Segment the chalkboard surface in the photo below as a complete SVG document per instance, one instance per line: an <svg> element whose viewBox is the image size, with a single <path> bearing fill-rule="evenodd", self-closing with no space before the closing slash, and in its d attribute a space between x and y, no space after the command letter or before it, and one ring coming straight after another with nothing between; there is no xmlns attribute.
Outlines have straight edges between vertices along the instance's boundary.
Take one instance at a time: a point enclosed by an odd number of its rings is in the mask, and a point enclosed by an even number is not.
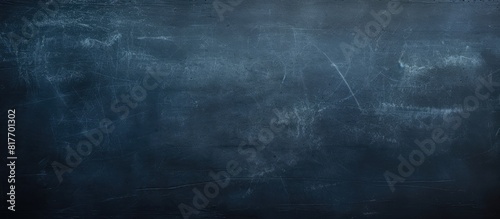
<svg viewBox="0 0 500 219"><path fill-rule="evenodd" d="M0 15L1 169L2 218L111 218L234 218L243 219L278 218L499 218L500 207L500 0L406 0L402 1L294 0L143 0L5 0L0 2Z"/></svg>

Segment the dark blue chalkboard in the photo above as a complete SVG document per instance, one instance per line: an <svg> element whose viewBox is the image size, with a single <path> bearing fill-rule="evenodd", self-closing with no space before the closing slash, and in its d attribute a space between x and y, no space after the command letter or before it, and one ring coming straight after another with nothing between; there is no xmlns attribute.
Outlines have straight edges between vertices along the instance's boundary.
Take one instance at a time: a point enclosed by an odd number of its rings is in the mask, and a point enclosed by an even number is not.
<svg viewBox="0 0 500 219"><path fill-rule="evenodd" d="M500 0L406 0L402 1L296 0L279 1L249 0L40 0L5 0L0 3L0 107L2 216L9 218L296 218L498 218L500 211ZM15 182L9 182L12 174L10 162L15 162ZM9 120L15 124L15 132L9 132ZM14 190L15 202L10 200Z"/></svg>

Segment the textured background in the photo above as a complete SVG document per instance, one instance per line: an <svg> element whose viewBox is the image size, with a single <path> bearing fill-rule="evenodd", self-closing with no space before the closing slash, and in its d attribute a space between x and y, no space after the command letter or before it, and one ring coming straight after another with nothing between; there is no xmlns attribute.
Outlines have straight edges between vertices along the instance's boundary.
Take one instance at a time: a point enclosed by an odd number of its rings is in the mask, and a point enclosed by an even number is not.
<svg viewBox="0 0 500 219"><path fill-rule="evenodd" d="M499 158L500 92L495 90L455 131L442 118L460 111L464 98L474 94L479 76L500 82L500 2L496 0L472 1L402 1L403 12L394 16L385 30L346 61L340 47L341 42L352 43L354 27L362 27L373 19L369 12L385 9L387 1L269 0L243 1L220 20L210 0L159 0L101 1L67 0L61 4L55 16L38 23L38 33L16 52L9 45L8 32L22 33L23 16L30 19L41 7L35 2L20 0L3 0L0 4L0 59L1 123L4 128L7 108L15 108L17 113L17 196L15 214L6 211L5 151L2 145L2 212L8 218L25 215L37 218L183 218L177 206L181 203L191 204L194 188L202 189L211 179L208 172L224 170L228 160L237 160L243 169L195 218L422 218L426 217L473 218L494 218L500 212L500 162ZM413 140L429 138L434 127L442 127L450 139L436 146L436 152L427 158L404 183L398 183L392 193L383 175L386 170L397 172L398 156L406 157L416 146ZM102 118L111 118L116 128L72 172L63 175L64 180L59 183L51 165L54 160L64 164L67 146L75 147L87 131L97 127ZM112 102L142 80L147 68L157 65L159 74L164 80L162 87L148 92L148 96L123 121L109 108ZM289 115L289 124L250 162L238 152L239 142L259 133L275 116L275 108ZM333 66L332 61L338 67L345 81Z"/></svg>

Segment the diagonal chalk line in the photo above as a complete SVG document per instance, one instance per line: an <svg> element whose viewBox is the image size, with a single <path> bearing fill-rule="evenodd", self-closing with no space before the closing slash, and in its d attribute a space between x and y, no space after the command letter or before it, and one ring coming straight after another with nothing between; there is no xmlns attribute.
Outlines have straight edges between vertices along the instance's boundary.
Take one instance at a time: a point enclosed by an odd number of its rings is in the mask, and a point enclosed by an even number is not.
<svg viewBox="0 0 500 219"><path fill-rule="evenodd" d="M333 66L341 77L344 82L348 88L355 101L357 104L360 111L363 112L363 111L359 103L359 102L356 97L350 86L341 72L336 64L328 57L326 53L322 51L317 47L316 48L321 51L330 62L331 64L331 66Z"/></svg>

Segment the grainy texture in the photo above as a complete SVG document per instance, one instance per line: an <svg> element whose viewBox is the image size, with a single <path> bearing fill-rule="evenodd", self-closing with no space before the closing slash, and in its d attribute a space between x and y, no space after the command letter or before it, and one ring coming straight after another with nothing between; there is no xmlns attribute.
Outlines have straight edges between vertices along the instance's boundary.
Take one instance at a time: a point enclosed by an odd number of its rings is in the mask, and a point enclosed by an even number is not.
<svg viewBox="0 0 500 219"><path fill-rule="evenodd" d="M363 28L375 18L369 12L387 9L387 1L269 0L244 1L224 13L222 22L211 0L145 0L61 1L53 15L37 23L36 33L15 51L9 39L9 32L23 35L23 16L30 20L42 7L35 1L7 0L0 3L0 54L1 128L6 124L6 109L15 108L17 113L17 154L16 213L8 211L5 159L2 152L2 213L9 218L24 216L41 218L183 218L178 206L182 203L192 206L193 188L201 190L207 182L213 181L208 172L225 170L229 160L236 160L243 170L202 209L191 218L497 218L500 210L500 133L500 87L483 87L482 92L491 91L468 116L462 116L460 124L444 121L444 117L465 113L464 100L474 95L480 79L500 82L500 10L498 0L470 1L401 1L402 12L393 16L387 26L347 60L341 48L343 42L351 45L356 36L355 27ZM74 149L88 131L98 127L103 117L114 121L114 132L103 135L102 142L69 173L64 173L60 183L52 166L54 161L66 165L67 145ZM384 175L388 171L398 174L399 156L409 159L409 153L419 148L414 141L428 139L436 128L441 128L448 137L403 181L396 183L392 192ZM147 98L131 108L125 119L111 109L114 102L144 80L148 67L157 67L156 75L164 79L160 87L147 91ZM289 121L283 130L274 133L270 142L251 159L237 149L240 143L252 136L256 138L276 116L274 109L288 115Z"/></svg>

